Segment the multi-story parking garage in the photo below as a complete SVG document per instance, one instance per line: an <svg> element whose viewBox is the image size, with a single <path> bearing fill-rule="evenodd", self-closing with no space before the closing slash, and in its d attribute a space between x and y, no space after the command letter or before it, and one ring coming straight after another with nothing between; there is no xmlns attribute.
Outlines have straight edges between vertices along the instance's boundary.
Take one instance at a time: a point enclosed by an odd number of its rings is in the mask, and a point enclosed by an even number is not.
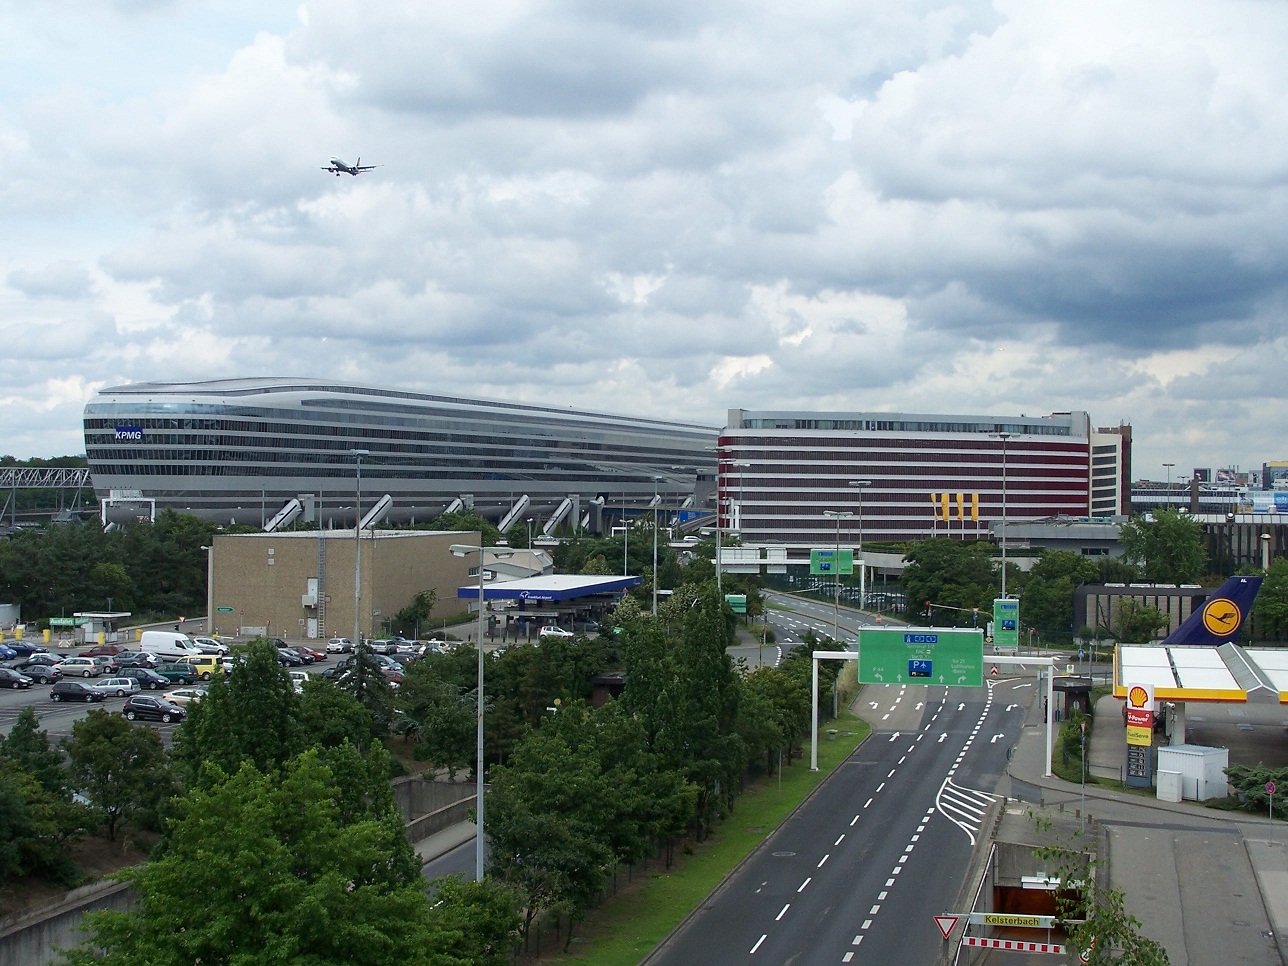
<svg viewBox="0 0 1288 966"><path fill-rule="evenodd" d="M320 519L337 526L353 526L359 463L364 510L387 493L392 499L388 519L403 522L429 520L449 509L469 508L495 520L522 506L511 522L534 515L538 528L555 513L580 523L598 506L608 511L644 508L657 498L668 508L694 501L699 479L714 479L717 428L652 419L302 379L266 378L180 383L146 383L102 389L83 412L86 450L97 496L127 513L166 507L222 522L263 524L292 499L311 493ZM697 505L706 505L707 493L696 493Z"/></svg>

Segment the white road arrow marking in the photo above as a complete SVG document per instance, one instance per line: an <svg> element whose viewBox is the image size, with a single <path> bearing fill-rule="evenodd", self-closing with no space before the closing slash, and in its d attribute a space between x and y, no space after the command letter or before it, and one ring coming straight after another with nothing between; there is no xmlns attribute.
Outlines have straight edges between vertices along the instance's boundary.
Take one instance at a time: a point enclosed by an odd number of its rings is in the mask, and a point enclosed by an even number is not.
<svg viewBox="0 0 1288 966"><path fill-rule="evenodd" d="M1005 710L1009 712L1019 707L1017 704L1012 703L1008 704Z"/></svg>
<svg viewBox="0 0 1288 966"><path fill-rule="evenodd" d="M878 706L878 702L874 701L870 701L872 702L869 702L870 708L874 709Z"/></svg>
<svg viewBox="0 0 1288 966"><path fill-rule="evenodd" d="M896 740L900 737L900 732L896 731L891 736L889 740L892 742Z"/></svg>
<svg viewBox="0 0 1288 966"><path fill-rule="evenodd" d="M964 710L966 706L964 703L960 703L957 710L959 711L963 711Z"/></svg>
<svg viewBox="0 0 1288 966"><path fill-rule="evenodd" d="M1005 734L997 733L990 739L990 743L996 743L1000 739L1005 737Z"/></svg>
<svg viewBox="0 0 1288 966"><path fill-rule="evenodd" d="M947 733L945 732L940 735L938 742L941 743L945 741L947 737Z"/></svg>
<svg viewBox="0 0 1288 966"><path fill-rule="evenodd" d="M922 710L924 707L924 702L918 702L915 707L915 710Z"/></svg>

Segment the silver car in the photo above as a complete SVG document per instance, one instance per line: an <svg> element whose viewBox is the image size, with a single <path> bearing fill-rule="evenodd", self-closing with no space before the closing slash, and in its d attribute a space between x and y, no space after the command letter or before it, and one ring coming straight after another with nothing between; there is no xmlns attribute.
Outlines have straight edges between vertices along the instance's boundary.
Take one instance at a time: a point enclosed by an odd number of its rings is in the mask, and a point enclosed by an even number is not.
<svg viewBox="0 0 1288 966"><path fill-rule="evenodd" d="M107 695L125 696L136 693L142 689L140 683L136 678L124 677L109 677L94 682L88 686Z"/></svg>

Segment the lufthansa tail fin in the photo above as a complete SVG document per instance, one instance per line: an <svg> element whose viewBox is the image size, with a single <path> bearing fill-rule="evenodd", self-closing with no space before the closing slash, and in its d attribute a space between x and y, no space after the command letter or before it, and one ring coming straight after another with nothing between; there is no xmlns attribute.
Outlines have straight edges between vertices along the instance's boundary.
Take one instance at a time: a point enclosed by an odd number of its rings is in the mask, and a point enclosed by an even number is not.
<svg viewBox="0 0 1288 966"><path fill-rule="evenodd" d="M1218 646L1237 639L1240 630L1250 613L1263 579L1259 576L1234 576L1227 580L1173 632L1164 640L1162 644L1185 644Z"/></svg>

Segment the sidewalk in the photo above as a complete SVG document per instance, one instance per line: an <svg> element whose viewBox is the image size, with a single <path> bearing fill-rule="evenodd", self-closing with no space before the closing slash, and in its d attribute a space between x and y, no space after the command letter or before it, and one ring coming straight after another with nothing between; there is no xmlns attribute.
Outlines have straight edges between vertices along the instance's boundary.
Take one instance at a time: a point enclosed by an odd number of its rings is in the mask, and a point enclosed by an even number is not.
<svg viewBox="0 0 1288 966"><path fill-rule="evenodd" d="M1099 823L1099 835L1092 842L1112 887L1125 892L1128 910L1143 922L1142 933L1163 944L1173 966L1229 966L1234 963L1288 964L1288 830L1264 816L1211 809L1197 802L1170 803L1145 794L1045 777L1045 731L1040 700L1030 704L1011 762L997 789L1008 797L1069 812L1085 808L1088 824ZM1098 712L1087 757L1091 775L1119 776L1127 745L1117 702L1111 698Z"/></svg>
<svg viewBox="0 0 1288 966"><path fill-rule="evenodd" d="M424 865L466 843L474 840L476 833L476 825L471 822L461 822L435 833L413 845L422 865Z"/></svg>

